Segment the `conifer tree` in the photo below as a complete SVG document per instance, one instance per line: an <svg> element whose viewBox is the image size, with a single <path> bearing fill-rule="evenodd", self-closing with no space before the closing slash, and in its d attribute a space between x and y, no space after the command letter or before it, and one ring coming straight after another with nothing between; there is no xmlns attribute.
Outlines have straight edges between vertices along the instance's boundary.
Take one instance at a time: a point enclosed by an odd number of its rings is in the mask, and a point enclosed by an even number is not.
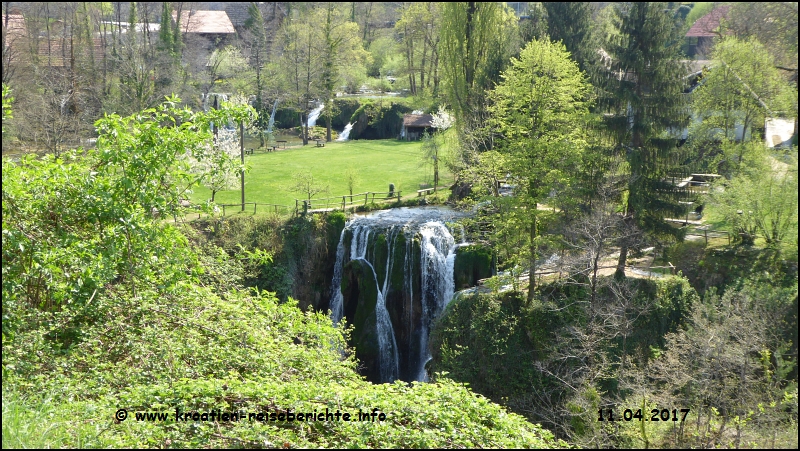
<svg viewBox="0 0 800 451"><path fill-rule="evenodd" d="M677 235L679 231L666 223L663 217L680 215L684 210L674 197L674 185L666 182L667 173L675 168L669 167L670 156L676 152L677 137L675 132L681 130L688 117L683 91L685 71L680 60L679 50L681 42L679 31L665 3L648 2L617 5L615 11L615 21L620 34L610 37L603 52L603 61L595 71L595 84L599 89L598 103L606 116L606 124L629 165L628 190L625 219L629 225L636 224L649 234L658 236ZM617 270L618 277L624 275L624 267L627 259L628 247L622 244Z"/></svg>
<svg viewBox="0 0 800 451"><path fill-rule="evenodd" d="M590 37L592 6L587 2L542 2L547 14L547 22L548 34L553 42L562 41L574 60L578 62L580 68L585 71L591 54Z"/></svg>
<svg viewBox="0 0 800 451"><path fill-rule="evenodd" d="M161 49L171 51L174 45L172 33L172 28L171 7L169 2L164 2L162 5L162 12L160 20L159 36Z"/></svg>

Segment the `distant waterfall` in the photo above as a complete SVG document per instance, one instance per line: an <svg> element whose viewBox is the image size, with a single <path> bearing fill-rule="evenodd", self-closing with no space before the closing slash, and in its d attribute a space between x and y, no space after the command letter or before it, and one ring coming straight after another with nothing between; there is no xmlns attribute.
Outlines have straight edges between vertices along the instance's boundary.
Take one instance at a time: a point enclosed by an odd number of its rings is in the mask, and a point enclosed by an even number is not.
<svg viewBox="0 0 800 451"><path fill-rule="evenodd" d="M213 102L212 97L218 97L220 101L228 101L228 95L224 93L210 93L206 95L203 93L202 98L203 111L207 112L212 105L213 107Z"/></svg>
<svg viewBox="0 0 800 451"><path fill-rule="evenodd" d="M308 128L316 126L316 122L324 108L324 103L321 103L320 105L309 113L308 120Z"/></svg>
<svg viewBox="0 0 800 451"><path fill-rule="evenodd" d="M273 107L268 124L267 128L266 133L272 133L273 127L274 126L276 110L278 105L279 101L277 98L274 103Z"/></svg>
<svg viewBox="0 0 800 451"><path fill-rule="evenodd" d="M354 337L357 357L367 365L378 365L366 375L375 382L390 382L398 379L428 381L425 366L431 357L428 347L429 334L433 323L453 297L455 251L458 246L443 220L428 220L424 218L392 217L377 215L373 217L359 217L347 223L338 243L329 303L333 323L339 323L346 315L348 323L355 325Z"/></svg>
<svg viewBox="0 0 800 451"><path fill-rule="evenodd" d="M336 141L346 141L349 139L349 135L353 127L353 123L348 123L340 134Z"/></svg>

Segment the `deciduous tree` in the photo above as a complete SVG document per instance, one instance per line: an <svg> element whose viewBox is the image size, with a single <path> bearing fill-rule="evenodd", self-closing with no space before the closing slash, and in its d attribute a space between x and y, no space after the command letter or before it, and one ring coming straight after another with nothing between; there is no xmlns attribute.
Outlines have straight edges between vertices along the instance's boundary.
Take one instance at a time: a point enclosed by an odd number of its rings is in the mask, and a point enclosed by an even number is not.
<svg viewBox="0 0 800 451"><path fill-rule="evenodd" d="M532 40L522 51L519 59L511 58L511 67L502 74L502 81L490 95L494 102L490 109L492 115L490 123L499 132L498 149L509 156L509 167L517 187L515 192L517 201L526 214L529 241L525 250L531 280L527 300L533 300L539 231L539 205L550 193L556 183L566 182L570 172L586 143L584 122L587 118L591 95L590 86L575 62L571 60L563 44L553 43L548 40Z"/></svg>
<svg viewBox="0 0 800 451"><path fill-rule="evenodd" d="M772 57L764 46L752 37L745 41L729 36L716 43L712 52L713 66L703 78L692 94L692 106L695 114L701 122L696 127L701 139L720 138L715 130L721 131L722 139L737 140L737 129L741 129L741 140L748 140L751 136L750 131L754 125L760 129L765 118L783 115L791 117L796 103L796 90L789 87L777 69L773 66Z"/></svg>
<svg viewBox="0 0 800 451"><path fill-rule="evenodd" d="M490 2L450 2L443 4L440 49L439 53L444 85L444 96L451 107L462 129L475 125L477 118L484 118L486 110L486 94L499 80L499 73L508 65L509 57L516 52L518 22L512 10L503 4Z"/></svg>

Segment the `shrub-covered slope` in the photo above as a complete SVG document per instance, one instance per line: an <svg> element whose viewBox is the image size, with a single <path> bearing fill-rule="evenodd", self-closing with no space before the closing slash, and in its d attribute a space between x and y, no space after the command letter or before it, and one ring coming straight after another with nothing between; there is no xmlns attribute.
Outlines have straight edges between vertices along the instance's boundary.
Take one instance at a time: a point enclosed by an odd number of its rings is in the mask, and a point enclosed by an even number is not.
<svg viewBox="0 0 800 451"><path fill-rule="evenodd" d="M174 190L178 174L157 169L171 161L147 153L165 140L180 148L180 136L162 137L172 129L155 127L129 136L116 148L100 146L100 154L3 163L3 358L3 447L550 447L562 445L548 432L446 378L436 383L371 385L355 372L357 364L346 344L346 332L334 327L327 315L299 310L296 301L281 302L271 293L243 289L243 262L268 261L271 256L248 250L234 258L190 229L173 226L154 213L168 212L180 194ZM235 421L203 420L202 412L270 414L327 412L370 413L370 421L259 421L257 417ZM137 419L136 413L166 413L165 419ZM138 153L107 158L128 146L140 148Z"/></svg>

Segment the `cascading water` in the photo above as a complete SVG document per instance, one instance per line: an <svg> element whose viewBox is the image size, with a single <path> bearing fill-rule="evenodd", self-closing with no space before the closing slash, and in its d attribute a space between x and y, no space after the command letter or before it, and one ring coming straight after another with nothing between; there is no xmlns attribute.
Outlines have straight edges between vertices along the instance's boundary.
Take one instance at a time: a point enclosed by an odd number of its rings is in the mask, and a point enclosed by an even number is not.
<svg viewBox="0 0 800 451"><path fill-rule="evenodd" d="M308 128L316 126L316 122L321 114L321 113L324 108L324 103L321 103L320 105L309 113L308 120Z"/></svg>
<svg viewBox="0 0 800 451"><path fill-rule="evenodd" d="M349 135L353 127L353 123L348 123L340 134L336 141L346 141L349 139Z"/></svg>
<svg viewBox="0 0 800 451"><path fill-rule="evenodd" d="M355 326L354 339L357 357L367 366L375 365L379 368L368 368L367 377L376 382L390 382L397 379L425 381L429 379L424 366L431 358L428 346L428 336L434 321L443 311L452 298L454 290L454 267L456 242L445 224L446 217L430 219L429 214L417 217L395 216L388 213L353 219L347 223L338 243L329 303L333 322L338 323L344 318ZM409 210L435 212L418 208Z"/></svg>
<svg viewBox="0 0 800 451"><path fill-rule="evenodd" d="M274 126L276 110L278 105L279 101L277 98L274 103L268 124L266 133L272 133L273 126Z"/></svg>
<svg viewBox="0 0 800 451"><path fill-rule="evenodd" d="M444 224L437 222L427 222L418 230L422 238L421 247L421 289L423 314L422 321L422 329L420 333L420 360L421 364L417 372L416 380L427 381L427 374L425 370L425 365L431 358L428 346L428 338L433 320L438 317L452 298L454 290L453 269L455 254L455 240Z"/></svg>
<svg viewBox="0 0 800 451"><path fill-rule="evenodd" d="M222 101L228 101L228 96L224 93L210 93L206 95L202 95L203 111L209 111L211 101L212 97L215 97Z"/></svg>

